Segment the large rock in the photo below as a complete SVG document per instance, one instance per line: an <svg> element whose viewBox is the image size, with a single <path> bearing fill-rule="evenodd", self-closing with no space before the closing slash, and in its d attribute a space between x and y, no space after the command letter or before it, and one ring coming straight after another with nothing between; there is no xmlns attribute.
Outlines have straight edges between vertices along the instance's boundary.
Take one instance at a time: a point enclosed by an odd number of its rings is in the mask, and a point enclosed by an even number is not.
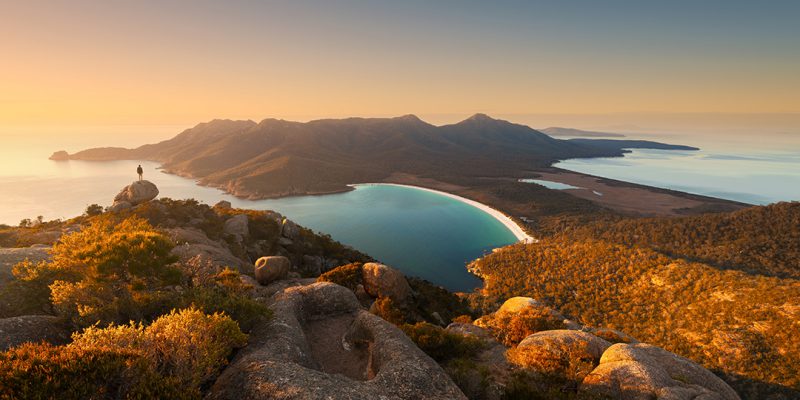
<svg viewBox="0 0 800 400"><path fill-rule="evenodd" d="M464 395L439 366L418 348L396 327L362 309L351 290L325 281L305 286L291 287L277 293L272 299L273 319L251 331L248 347L242 349L230 365L215 382L208 395L207 399L308 399L312 400L361 399L466 399Z"/></svg>
<svg viewBox="0 0 800 400"><path fill-rule="evenodd" d="M497 313L518 313L526 309L530 308L534 308L543 307L544 305L538 301L532 298L528 297L523 297L519 296L507 299L497 311Z"/></svg>
<svg viewBox="0 0 800 400"><path fill-rule="evenodd" d="M61 321L58 317L45 315L29 315L0 319L0 351L4 351L12 347L18 346L24 343L44 341L55 344L63 344L69 341L70 335L70 331Z"/></svg>
<svg viewBox="0 0 800 400"><path fill-rule="evenodd" d="M387 297L398 303L404 302L411 293L411 289L406 279L402 273L392 268L382 264L374 263L367 263L363 265L362 272L364 287L367 293L374 297Z"/></svg>
<svg viewBox="0 0 800 400"><path fill-rule="evenodd" d="M121 204L127 203L131 206L133 206L147 202L154 199L158 196L159 190L154 183L144 180L142 181L136 181L122 189L118 195L114 198L114 203L111 207L112 210Z"/></svg>
<svg viewBox="0 0 800 400"><path fill-rule="evenodd" d="M323 271L323 267L324 263L322 257L309 255L304 255L302 258L302 264L303 270L307 276L319 276Z"/></svg>
<svg viewBox="0 0 800 400"><path fill-rule="evenodd" d="M262 257L257 260L255 264L255 280L262 285L267 285L277 280L286 278L291 266L291 262L287 257L279 256L272 256L268 257Z"/></svg>
<svg viewBox="0 0 800 400"><path fill-rule="evenodd" d="M202 244L212 246L220 246L220 243L209 238L208 237L205 232L198 228L192 227L178 227L176 228L168 228L164 230L170 238L176 245L191 244Z"/></svg>
<svg viewBox="0 0 800 400"><path fill-rule="evenodd" d="M292 240L296 240L299 236L300 231L298 226L292 221L284 217L281 223L281 235Z"/></svg>
<svg viewBox="0 0 800 400"><path fill-rule="evenodd" d="M177 246L170 252L181 260L188 260L198 255L202 255L208 258L212 264L222 268L227 267L237 270L241 272L249 270L247 263L232 254L230 250L220 245L188 244Z"/></svg>
<svg viewBox="0 0 800 400"><path fill-rule="evenodd" d="M223 209L230 209L233 207L232 206L231 202L225 200L221 200L214 205L214 208Z"/></svg>
<svg viewBox="0 0 800 400"><path fill-rule="evenodd" d="M234 236L240 240L245 237L249 235L248 218L247 214L238 214L226 220L223 227L223 232L230 235Z"/></svg>
<svg viewBox="0 0 800 400"><path fill-rule="evenodd" d="M63 150L61 150L53 153L49 158L50 160L59 161L66 161L70 159L69 153Z"/></svg>
<svg viewBox="0 0 800 400"><path fill-rule="evenodd" d="M34 263L50 259L49 246L36 246L21 248L0 248L0 285L13 279L12 270L14 265L27 259Z"/></svg>
<svg viewBox="0 0 800 400"><path fill-rule="evenodd" d="M693 399L724 400L736 400L740 398L733 389L711 372L691 361L660 348L646 344L630 344L618 343L608 348L601 357L599 365L583 380L580 389L623 400L660 399L688 400Z"/></svg>
<svg viewBox="0 0 800 400"><path fill-rule="evenodd" d="M538 332L528 336L513 350L508 352L510 361L517 365L544 373L563 375L571 375L570 378L581 378L590 372L598 363L605 350L611 346L609 342L586 332L573 330L550 330Z"/></svg>

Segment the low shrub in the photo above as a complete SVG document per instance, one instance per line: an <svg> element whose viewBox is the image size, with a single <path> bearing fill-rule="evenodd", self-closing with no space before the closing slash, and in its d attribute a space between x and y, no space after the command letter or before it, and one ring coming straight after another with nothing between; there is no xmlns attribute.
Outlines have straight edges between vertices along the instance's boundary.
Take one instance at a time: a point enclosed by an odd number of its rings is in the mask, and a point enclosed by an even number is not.
<svg viewBox="0 0 800 400"><path fill-rule="evenodd" d="M233 349L246 345L247 336L241 332L237 323L224 314L217 313L209 315L193 308L175 311L156 319L150 326L134 323L126 325L113 325L106 328L90 327L82 332L73 335L73 342L67 347L83 349L106 349L115 350L134 349L152 363L159 374L174 378L182 387L199 395L199 388L215 376L218 371L227 363L227 358Z"/></svg>
<svg viewBox="0 0 800 400"><path fill-rule="evenodd" d="M401 327L405 334L415 342L418 347L435 360L440 363L453 359L475 357L484 347L483 342L479 339L471 336L463 335L447 332L444 328L425 322L421 322L413 325L407 323Z"/></svg>
<svg viewBox="0 0 800 400"><path fill-rule="evenodd" d="M198 397L196 391L186 391L176 378L159 374L152 361L146 357L138 349L64 346L54 346L46 343L36 344L29 343L9 350L0 354L0 399L94 399L153 398L190 399Z"/></svg>
<svg viewBox="0 0 800 400"><path fill-rule="evenodd" d="M271 311L265 305L252 299L248 293L253 287L241 281L239 272L228 269L224 269L223 271L213 276L209 283L191 288L185 291L180 300L182 307L194 306L207 313L213 313L222 312L234 319L245 332L250 331L259 320L271 318Z"/></svg>
<svg viewBox="0 0 800 400"><path fill-rule="evenodd" d="M386 297L376 299L370 310L374 314L395 325L400 326L410 321L410 319L405 313L395 306L393 301L387 297Z"/></svg>
<svg viewBox="0 0 800 400"><path fill-rule="evenodd" d="M352 263L346 265L340 266L322 274L317 279L318 282L331 282L348 288L351 290L355 291L358 285L363 283L362 267L364 263Z"/></svg>
<svg viewBox="0 0 800 400"><path fill-rule="evenodd" d="M526 308L519 312L509 313L498 313L487 315L481 319L481 324L489 329L492 334L502 343L508 347L516 346L520 342L528 336L536 332L549 330L564 329L563 319L554 314L552 309L545 307L533 307Z"/></svg>

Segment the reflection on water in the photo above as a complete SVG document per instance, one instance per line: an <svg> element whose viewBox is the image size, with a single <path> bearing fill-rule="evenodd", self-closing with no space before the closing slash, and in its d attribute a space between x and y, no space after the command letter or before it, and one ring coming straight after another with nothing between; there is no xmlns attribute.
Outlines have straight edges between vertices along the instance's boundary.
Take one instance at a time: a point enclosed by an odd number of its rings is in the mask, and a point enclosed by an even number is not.
<svg viewBox="0 0 800 400"><path fill-rule="evenodd" d="M544 180L536 179L519 179L519 182L529 183L533 183L541 185L546 187L550 189L560 190L573 189L581 189L575 186L563 183Z"/></svg>
<svg viewBox="0 0 800 400"><path fill-rule="evenodd" d="M756 143L752 137L748 142L738 142L741 138L725 142L700 141L696 138L675 136L662 138L645 138L701 147L701 151L635 150L621 158L576 159L563 161L555 165L560 168L625 181L756 204L767 204L780 201L800 200L800 136L796 142L784 137L785 143L771 142L769 138L762 138Z"/></svg>

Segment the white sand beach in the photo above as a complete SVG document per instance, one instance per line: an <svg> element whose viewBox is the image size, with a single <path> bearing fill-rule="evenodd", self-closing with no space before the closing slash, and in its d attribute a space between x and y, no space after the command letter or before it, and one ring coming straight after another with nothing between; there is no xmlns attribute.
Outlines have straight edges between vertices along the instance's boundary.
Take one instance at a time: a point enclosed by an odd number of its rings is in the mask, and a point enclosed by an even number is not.
<svg viewBox="0 0 800 400"><path fill-rule="evenodd" d="M513 220L502 212L482 203L466 198L445 192L418 186L390 183L363 183L347 185L351 187L377 185L396 186L412 188L431 192L451 198L475 207L485 212L497 220L510 230L515 237L520 241L526 243L531 243L536 241L533 237L528 234Z"/></svg>

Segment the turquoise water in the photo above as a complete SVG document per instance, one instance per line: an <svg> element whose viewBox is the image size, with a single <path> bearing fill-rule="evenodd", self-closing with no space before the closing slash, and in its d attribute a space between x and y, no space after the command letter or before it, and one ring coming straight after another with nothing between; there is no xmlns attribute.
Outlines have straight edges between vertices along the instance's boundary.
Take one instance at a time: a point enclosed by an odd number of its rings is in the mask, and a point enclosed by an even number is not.
<svg viewBox="0 0 800 400"><path fill-rule="evenodd" d="M466 271L464 264L495 248L516 242L514 235L497 220L477 208L445 196L413 188L390 186L359 186L353 191L334 195L293 197L280 199L253 201L239 199L212 188L198 186L191 180L157 171L158 163L140 162L145 170L145 177L159 187L161 197L192 198L211 205L221 200L229 200L235 207L274 210L311 229L329 234L335 239L367 253L384 263L395 267L410 275L421 277L452 290L466 291L478 286L479 280ZM83 213L87 206L94 203L107 206L122 187L134 180L138 162L128 161L97 162L75 161L60 162L50 161L45 157L28 159L0 174L0 223L15 225L22 219L41 215L48 219L72 217Z"/></svg>

